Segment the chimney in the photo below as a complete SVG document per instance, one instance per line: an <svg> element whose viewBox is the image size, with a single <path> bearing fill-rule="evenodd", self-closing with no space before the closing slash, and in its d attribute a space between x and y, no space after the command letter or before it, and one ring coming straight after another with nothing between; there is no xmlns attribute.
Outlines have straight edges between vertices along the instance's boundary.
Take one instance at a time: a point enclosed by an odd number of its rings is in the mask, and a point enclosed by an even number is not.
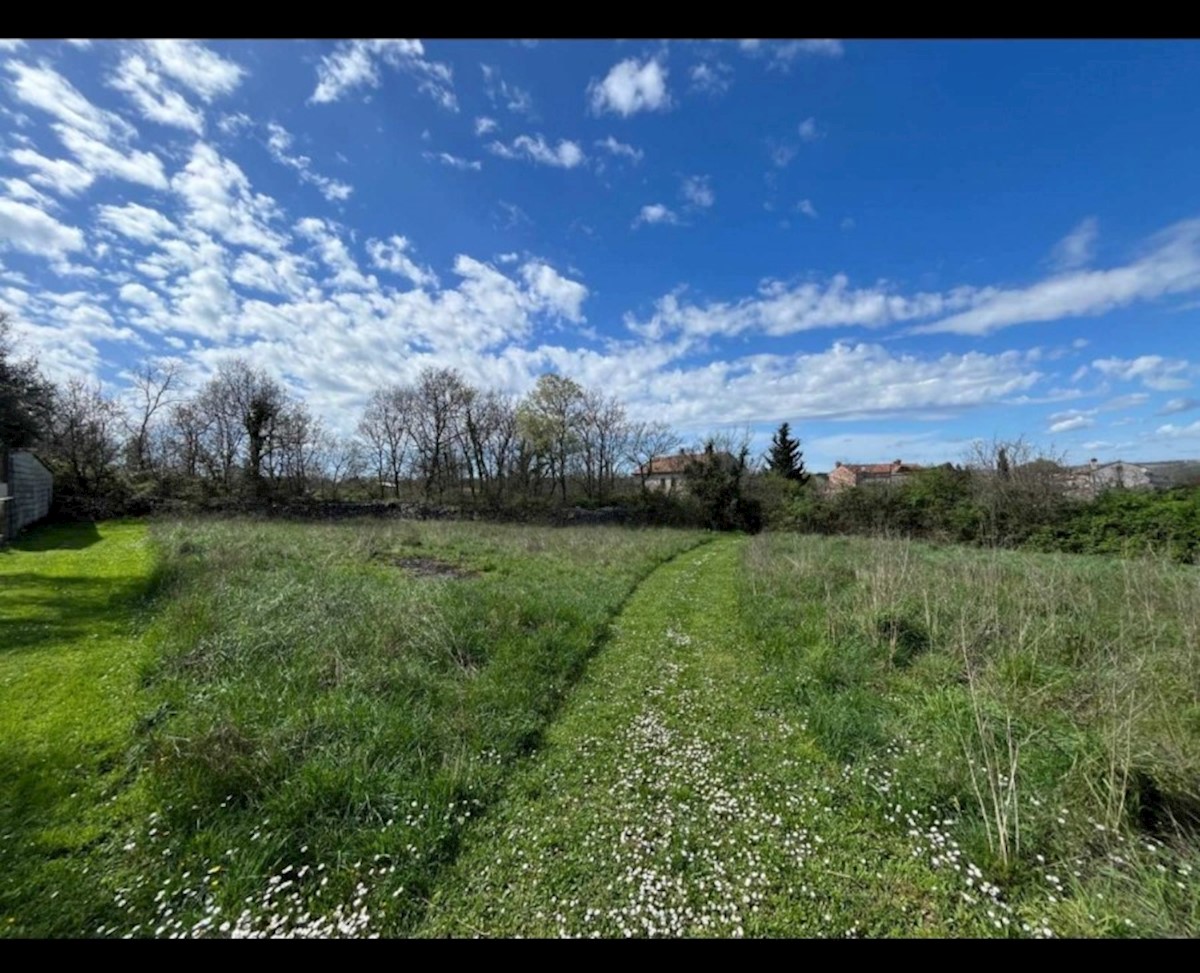
<svg viewBox="0 0 1200 973"><path fill-rule="evenodd" d="M1090 466L1093 471L1097 468L1098 462L1097 458L1092 457L1089 462Z"/></svg>
<svg viewBox="0 0 1200 973"><path fill-rule="evenodd" d="M843 463L840 461L836 461L835 464L835 468L839 468L843 466Z"/></svg>

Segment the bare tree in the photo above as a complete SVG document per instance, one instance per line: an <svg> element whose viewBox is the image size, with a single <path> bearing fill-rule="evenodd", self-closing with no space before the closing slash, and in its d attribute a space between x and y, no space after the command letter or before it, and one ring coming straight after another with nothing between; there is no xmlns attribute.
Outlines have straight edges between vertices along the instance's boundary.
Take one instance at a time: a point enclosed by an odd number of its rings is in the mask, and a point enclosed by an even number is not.
<svg viewBox="0 0 1200 973"><path fill-rule="evenodd" d="M47 441L49 458L66 482L67 491L86 497L97 497L112 479L120 449L121 410L114 400L105 394L101 386L73 378L55 392Z"/></svg>
<svg viewBox="0 0 1200 973"><path fill-rule="evenodd" d="M586 390L582 402L579 433L586 494L602 501L606 491L614 486L617 467L623 461L630 432L624 407L616 397L609 397L596 390Z"/></svg>
<svg viewBox="0 0 1200 973"><path fill-rule="evenodd" d="M457 370L426 368L421 372L415 387L415 411L414 434L419 471L424 481L425 496L430 497L435 489L440 496L455 473L456 461L465 438L465 417L467 406L476 393L465 381Z"/></svg>
<svg viewBox="0 0 1200 973"><path fill-rule="evenodd" d="M652 459L674 452L680 445L681 440L678 434L665 422L639 422L630 427L627 434L625 457L634 467L640 480L642 490L645 491L647 479L650 473Z"/></svg>
<svg viewBox="0 0 1200 973"><path fill-rule="evenodd" d="M493 390L471 398L467 405L464 418L466 438L465 445L469 466L479 479L481 492L494 499L500 495L515 463L518 440L517 406L512 399Z"/></svg>
<svg viewBox="0 0 1200 973"><path fill-rule="evenodd" d="M373 461L381 498L384 494L385 484L390 483L394 496L399 497L401 481L405 473L414 441L413 433L416 399L414 390L403 386L390 386L375 390L369 399L358 427Z"/></svg>
<svg viewBox="0 0 1200 973"><path fill-rule="evenodd" d="M326 471L333 500L339 499L341 486L364 475L370 467L369 457L362 441L356 437L330 437L326 444Z"/></svg>
<svg viewBox="0 0 1200 973"><path fill-rule="evenodd" d="M990 440L975 440L968 449L965 460L971 475L972 492L977 505L984 517L987 536L993 543L1006 544L1016 536L1052 519L1059 512L1071 485L1064 454L1049 448L1036 447L1023 437L1006 440L994 437Z"/></svg>
<svg viewBox="0 0 1200 973"><path fill-rule="evenodd" d="M145 472L155 466L152 451L152 425L158 413L178 401L177 394L181 380L180 363L174 360L143 361L131 377L134 413L126 417L125 422L129 437L128 448L129 464L136 472Z"/></svg>

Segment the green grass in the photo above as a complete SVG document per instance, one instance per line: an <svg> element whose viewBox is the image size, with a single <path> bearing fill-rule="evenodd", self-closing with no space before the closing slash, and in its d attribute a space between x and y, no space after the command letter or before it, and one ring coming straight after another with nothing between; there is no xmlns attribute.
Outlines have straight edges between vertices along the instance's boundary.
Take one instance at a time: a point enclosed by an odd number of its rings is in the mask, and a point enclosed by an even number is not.
<svg viewBox="0 0 1200 973"><path fill-rule="evenodd" d="M69 890L73 883L93 880L86 872L90 851L102 840L122 811L118 805L129 771L127 753L135 722L138 667L153 651L140 635L140 622L153 581L154 560L143 525L115 522L42 528L0 551L0 934L34 934L46 928L39 913L54 914L53 929L84 931L85 913Z"/></svg>
<svg viewBox="0 0 1200 973"><path fill-rule="evenodd" d="M1028 925L1063 935L1200 935L1200 606L1200 571L1167 563L946 548L897 541L774 535L754 539L738 582L747 632L758 648L775 700L806 720L816 744L862 782L860 812L867 821L932 808L955 818L954 838Z"/></svg>
<svg viewBox="0 0 1200 973"><path fill-rule="evenodd" d="M414 923L466 825L493 801L512 765L537 747L544 727L604 636L607 623L640 580L662 562L705 538L697 533L600 528L536 529L457 523L282 524L245 521L194 521L154 525L161 591L148 635L126 662L106 756L124 771L117 812L105 810L90 846L77 845L40 886L18 885L6 898L13 934L161 935L223 931L246 935L285 931L299 935L403 933ZM30 604L30 662L55 679L62 637L106 632L122 618L94 613L122 596L98 559L98 544L69 572L91 579L56 594L63 602ZM75 761L81 744L64 729L69 722L92 723L88 708L63 685L63 707L27 735L54 744L64 760ZM13 827L12 845L31 875L47 864L41 847L27 841L33 809L14 793L25 817ZM30 599L49 567L35 560L16 578L18 598Z"/></svg>
<svg viewBox="0 0 1200 973"><path fill-rule="evenodd" d="M1200 571L1162 561L984 551L881 540L773 535L744 538L669 531L388 522L324 524L210 520L39 529L0 557L0 935L265 935L1200 936Z"/></svg>
<svg viewBox="0 0 1200 973"><path fill-rule="evenodd" d="M985 895L969 903L961 895L972 887L932 865L933 857L956 851L943 820L921 820L918 837L865 807L862 782L820 748L806 726L804 715L774 695L757 647L743 631L739 600L743 540L723 539L660 570L642 586L621 615L612 640L551 730L542 757L517 773L505 799L471 836L450 877L442 884L420 933L432 936L885 936L982 935L1020 923Z"/></svg>

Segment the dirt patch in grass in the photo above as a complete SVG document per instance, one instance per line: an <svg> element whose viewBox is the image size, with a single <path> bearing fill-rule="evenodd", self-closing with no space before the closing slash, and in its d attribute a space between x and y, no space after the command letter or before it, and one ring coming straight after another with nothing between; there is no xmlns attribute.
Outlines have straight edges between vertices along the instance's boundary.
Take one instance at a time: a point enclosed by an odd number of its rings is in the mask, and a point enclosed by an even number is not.
<svg viewBox="0 0 1200 973"><path fill-rule="evenodd" d="M419 577L465 578L478 576L479 572L465 567L432 557L407 556L392 554L379 554L376 559L384 563L404 570Z"/></svg>

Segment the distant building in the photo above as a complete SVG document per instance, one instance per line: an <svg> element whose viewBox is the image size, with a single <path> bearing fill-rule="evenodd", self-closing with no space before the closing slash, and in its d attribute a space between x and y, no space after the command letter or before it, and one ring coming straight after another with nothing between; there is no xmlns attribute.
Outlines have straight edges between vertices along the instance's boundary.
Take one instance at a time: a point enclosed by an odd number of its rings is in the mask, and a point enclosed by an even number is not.
<svg viewBox="0 0 1200 973"><path fill-rule="evenodd" d="M1069 475L1069 489L1073 494L1082 498L1091 498L1111 489L1160 490L1182 485L1200 485L1200 461L1183 460L1144 462L1134 462L1115 460L1103 463L1094 458L1088 463L1071 469Z"/></svg>
<svg viewBox="0 0 1200 973"><path fill-rule="evenodd" d="M24 527L43 518L49 513L53 490L53 476L35 455L27 450L9 450L0 444L0 543L4 543L16 536Z"/></svg>
<svg viewBox="0 0 1200 973"><path fill-rule="evenodd" d="M913 464L905 464L899 458L890 463L870 464L846 464L839 461L828 475L828 490L835 491L867 485L883 485L901 482L913 473L918 472L925 467Z"/></svg>
<svg viewBox="0 0 1200 973"><path fill-rule="evenodd" d="M706 454L702 452L690 453L681 450L677 454L655 457L638 468L636 472L643 480L647 489L673 493L683 489L686 483L686 468L690 463L703 460ZM716 454L722 461L733 462L734 458L727 452L720 452Z"/></svg>

